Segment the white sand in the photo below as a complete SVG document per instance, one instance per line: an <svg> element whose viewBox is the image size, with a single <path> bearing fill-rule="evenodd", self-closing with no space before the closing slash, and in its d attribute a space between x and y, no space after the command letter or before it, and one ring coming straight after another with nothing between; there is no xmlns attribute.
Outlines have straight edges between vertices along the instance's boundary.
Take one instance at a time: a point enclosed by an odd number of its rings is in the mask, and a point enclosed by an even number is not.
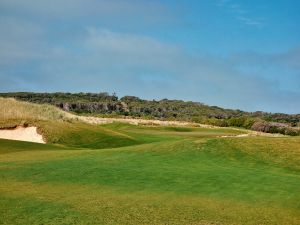
<svg viewBox="0 0 300 225"><path fill-rule="evenodd" d="M42 135L38 134L37 129L36 127L22 127L20 126L14 129L0 129L0 138L2 139L6 139L23 141L41 143L45 143Z"/></svg>

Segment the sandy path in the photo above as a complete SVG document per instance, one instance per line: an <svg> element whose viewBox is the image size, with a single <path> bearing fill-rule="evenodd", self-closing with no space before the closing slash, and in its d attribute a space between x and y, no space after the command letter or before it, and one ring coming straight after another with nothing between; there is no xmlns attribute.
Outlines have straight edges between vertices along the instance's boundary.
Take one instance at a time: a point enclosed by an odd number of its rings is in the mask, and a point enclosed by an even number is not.
<svg viewBox="0 0 300 225"><path fill-rule="evenodd" d="M19 126L19 127L12 129L1 129L0 132L0 138L2 139L6 139L23 141L41 143L45 143L43 139L42 135L38 134L37 129L36 127L23 127Z"/></svg>
<svg viewBox="0 0 300 225"><path fill-rule="evenodd" d="M190 122L178 121L170 121L152 120L142 119L122 118L100 118L96 117L80 116L75 117L75 118L86 123L93 124L106 124L116 122L124 123L128 123L134 125L145 125L164 126L190 126L195 127L212 128L216 128L215 126L202 124Z"/></svg>

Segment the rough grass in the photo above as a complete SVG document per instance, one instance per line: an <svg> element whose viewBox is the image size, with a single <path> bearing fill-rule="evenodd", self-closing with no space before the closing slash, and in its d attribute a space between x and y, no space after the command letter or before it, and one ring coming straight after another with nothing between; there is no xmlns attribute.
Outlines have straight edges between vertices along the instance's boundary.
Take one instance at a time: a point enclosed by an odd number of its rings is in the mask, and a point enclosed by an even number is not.
<svg viewBox="0 0 300 225"><path fill-rule="evenodd" d="M63 111L53 106L47 105L42 105L18 101L13 99L0 98L0 128L5 128L14 127L20 125L32 125L38 127L38 131L43 134L44 138L48 143L69 146L69 147L98 149L102 148L126 146L136 144L144 143L144 141L135 139L134 137L103 127L86 124L78 121L77 117Z"/></svg>
<svg viewBox="0 0 300 225"><path fill-rule="evenodd" d="M49 133L49 137L56 140L59 145L44 145L13 141L0 140L0 224L44 224L290 224L300 224L300 174L298 162L300 161L300 137L271 138L265 137L229 138L217 138L221 135L231 135L240 133L240 131L229 129L180 128L136 126L125 124L110 124L102 126L94 126L76 123L54 123L40 123Z"/></svg>
<svg viewBox="0 0 300 225"><path fill-rule="evenodd" d="M4 199L11 203L4 206L7 210L3 218L23 218L22 223L15 222L10 224L29 224L40 224L52 216L52 221L48 221L49 224L198 224L289 224L298 224L299 220L298 211L284 208L268 207L248 204L244 202L233 201L200 196L181 196L164 193L159 194L146 192L138 192L126 193L115 190L109 187L97 186L89 186L62 184L46 184L12 181L14 182L5 182L0 184ZM57 218L63 219L57 222ZM53 207L58 207L59 211ZM61 206L64 206L63 211Z"/></svg>
<svg viewBox="0 0 300 225"><path fill-rule="evenodd" d="M10 98L0 98L0 128L13 127L17 125L29 124L36 123L39 121L69 121L72 119L72 115L61 110L53 106L44 104L44 105L37 104L18 101L14 99Z"/></svg>

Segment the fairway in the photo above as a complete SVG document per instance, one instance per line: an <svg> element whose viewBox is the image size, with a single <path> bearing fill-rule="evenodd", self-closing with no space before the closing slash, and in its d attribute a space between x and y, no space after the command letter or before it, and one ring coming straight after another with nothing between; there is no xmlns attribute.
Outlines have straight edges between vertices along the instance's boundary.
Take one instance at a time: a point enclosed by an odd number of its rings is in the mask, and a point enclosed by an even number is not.
<svg viewBox="0 0 300 225"><path fill-rule="evenodd" d="M300 0L249 1L235 0L75 0L39 0L0 0L0 225L300 225L300 22Z"/></svg>
<svg viewBox="0 0 300 225"><path fill-rule="evenodd" d="M228 128L205 128L138 126L116 123L104 125L90 125L64 122L52 124L43 123L39 124L46 132L49 144L45 145L18 141L0 140L0 224L208 224L300 224L300 137L241 137L221 138L221 136L232 136L241 134L245 131Z"/></svg>

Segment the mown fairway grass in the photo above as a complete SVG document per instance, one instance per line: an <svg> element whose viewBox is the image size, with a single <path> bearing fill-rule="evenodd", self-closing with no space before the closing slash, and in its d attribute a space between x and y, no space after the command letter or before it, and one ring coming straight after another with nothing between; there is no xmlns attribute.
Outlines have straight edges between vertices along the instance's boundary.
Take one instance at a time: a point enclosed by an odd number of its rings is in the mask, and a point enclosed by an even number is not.
<svg viewBox="0 0 300 225"><path fill-rule="evenodd" d="M300 137L269 138L265 137L219 138L224 135L235 135L243 132L232 129L216 129L136 126L121 124L112 124L100 126L94 126L77 123L40 123L52 144L45 145L5 140L0 140L0 224L300 224Z"/></svg>

